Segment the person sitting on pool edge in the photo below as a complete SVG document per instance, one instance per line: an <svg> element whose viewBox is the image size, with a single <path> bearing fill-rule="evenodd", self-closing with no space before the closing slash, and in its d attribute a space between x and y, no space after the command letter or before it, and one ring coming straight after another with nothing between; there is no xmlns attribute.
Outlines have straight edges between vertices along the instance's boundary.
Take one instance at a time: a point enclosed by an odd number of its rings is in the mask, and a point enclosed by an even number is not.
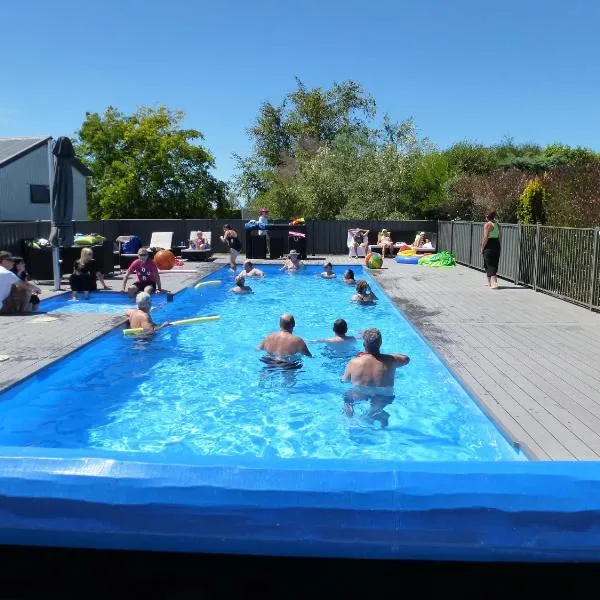
<svg viewBox="0 0 600 600"><path fill-rule="evenodd" d="M136 297L137 309L128 309L125 313L129 321L129 329L142 328L148 333L152 333L170 325L169 321L164 323L158 327L152 320L150 313L152 300L150 294L146 292L139 292Z"/></svg>
<svg viewBox="0 0 600 600"><path fill-rule="evenodd" d="M134 298L138 292L144 291L147 293L163 293L160 275L157 267L153 260L149 260L149 252L147 248L140 248L138 252L138 259L134 260L128 269L124 277L121 292L127 291L129 297ZM138 279L127 289L127 281L132 273L136 274Z"/></svg>
<svg viewBox="0 0 600 600"><path fill-rule="evenodd" d="M356 284L356 293L351 297L351 301L355 301L361 304L370 304L374 303L377 299L376 295L371 291L369 284L365 280L361 279Z"/></svg>
<svg viewBox="0 0 600 600"><path fill-rule="evenodd" d="M280 270L285 270L292 271L297 270L303 267L303 265L300 260L300 256L294 248L289 253L287 258L283 266Z"/></svg>
<svg viewBox="0 0 600 600"><path fill-rule="evenodd" d="M356 338L353 336L347 336L348 327L347 322L343 319L337 319L333 325L333 331L335 335L334 337L323 339L318 340L318 342L327 343L336 343L334 344L344 343L355 342Z"/></svg>
<svg viewBox="0 0 600 600"><path fill-rule="evenodd" d="M331 262L327 262L324 266L324 271L319 275L323 278L332 279L332 278L336 278L336 274L334 273L333 272L332 268L332 264Z"/></svg>
<svg viewBox="0 0 600 600"><path fill-rule="evenodd" d="M293 334L293 330L295 326L295 320L292 314L288 313L283 313L280 317L280 330L267 335L261 342L258 348L260 350L264 350L267 354L260 358L261 360L271 366L278 366L286 368L297 368L301 365L295 358L299 355L312 356L306 344L302 338Z"/></svg>
<svg viewBox="0 0 600 600"><path fill-rule="evenodd" d="M347 269L344 273L342 281L343 283L348 284L354 285L357 283L356 282L354 278L354 273L352 269Z"/></svg>
<svg viewBox="0 0 600 600"><path fill-rule="evenodd" d="M389 419L389 414L383 408L394 401L394 379L396 369L406 365L410 362L410 358L403 354L385 354L381 353L382 336L380 331L374 327L363 331L363 339L364 351L349 362L342 377L342 381L350 381L354 387L346 392L344 399L344 411L349 417L354 415L354 404L361 401L370 401L371 406L367 417L379 421L383 426L387 426Z"/></svg>
<svg viewBox="0 0 600 600"><path fill-rule="evenodd" d="M263 271L255 267L250 259L246 259L243 264L244 272L243 274L247 277L262 277L265 275Z"/></svg>
<svg viewBox="0 0 600 600"><path fill-rule="evenodd" d="M235 286L229 290L236 294L245 294L252 293L252 289L249 286L245 285L245 273L241 273L236 276L235 281Z"/></svg>

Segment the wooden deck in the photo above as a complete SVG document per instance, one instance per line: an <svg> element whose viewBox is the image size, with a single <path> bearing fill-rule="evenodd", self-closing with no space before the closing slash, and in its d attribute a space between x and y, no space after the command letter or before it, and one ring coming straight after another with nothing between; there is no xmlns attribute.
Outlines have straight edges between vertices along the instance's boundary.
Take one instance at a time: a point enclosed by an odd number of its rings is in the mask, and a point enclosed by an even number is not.
<svg viewBox="0 0 600 600"><path fill-rule="evenodd" d="M600 458L600 315L543 294L502 281L502 289L495 291L484 288L484 274L465 267L440 269L398 264L386 258L384 270L372 272L378 282L404 314L421 332L455 374L512 440L520 443L533 458L557 460L587 460ZM43 367L123 322L123 318L85 315L65 315L50 323L35 323L35 316L0 317L0 354L8 354L11 359L0 363L0 390ZM213 263L187 263L197 269L197 274L166 275L164 286L175 291L225 263L226 255L216 255ZM322 264L328 259L335 265L364 264L345 256L310 257L307 263Z"/></svg>
<svg viewBox="0 0 600 600"><path fill-rule="evenodd" d="M484 286L485 276L481 272L460 266L448 270L398 264L386 260L387 269L375 273L375 278L406 316L422 333L456 375L514 441L520 442L536 458L558 460L587 460L600 458L600 316L585 309L528 289L501 282L501 289L494 291Z"/></svg>

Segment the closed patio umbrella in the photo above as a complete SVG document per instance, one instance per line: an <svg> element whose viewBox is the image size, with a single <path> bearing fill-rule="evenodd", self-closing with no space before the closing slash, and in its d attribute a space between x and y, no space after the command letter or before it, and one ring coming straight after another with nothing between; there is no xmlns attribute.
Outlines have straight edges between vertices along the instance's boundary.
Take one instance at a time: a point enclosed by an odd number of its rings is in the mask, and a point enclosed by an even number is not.
<svg viewBox="0 0 600 600"><path fill-rule="evenodd" d="M51 226L50 241L52 245L53 259L54 288L59 289L61 280L58 247L72 247L74 237L72 220L73 212L73 185L72 162L75 155L71 140L67 137L59 137L55 144L52 152L54 156L54 168L51 203Z"/></svg>

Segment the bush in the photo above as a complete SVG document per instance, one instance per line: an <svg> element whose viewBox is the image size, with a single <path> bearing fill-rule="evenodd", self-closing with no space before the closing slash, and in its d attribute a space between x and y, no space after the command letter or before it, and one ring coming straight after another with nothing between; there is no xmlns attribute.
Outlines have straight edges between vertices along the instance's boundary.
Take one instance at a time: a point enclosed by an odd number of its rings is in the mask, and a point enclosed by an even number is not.
<svg viewBox="0 0 600 600"><path fill-rule="evenodd" d="M534 179L528 182L519 198L517 209L517 219L519 223L528 224L544 223L546 212L546 191L540 181L536 176Z"/></svg>

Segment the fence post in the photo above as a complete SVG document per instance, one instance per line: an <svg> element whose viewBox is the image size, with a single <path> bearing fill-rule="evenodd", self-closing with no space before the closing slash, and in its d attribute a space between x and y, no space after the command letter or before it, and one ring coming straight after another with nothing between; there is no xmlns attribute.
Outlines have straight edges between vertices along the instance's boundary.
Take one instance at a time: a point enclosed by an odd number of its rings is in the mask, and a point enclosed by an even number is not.
<svg viewBox="0 0 600 600"><path fill-rule="evenodd" d="M470 230L469 249L469 266L473 268L472 254L473 256L473 242L472 244L473 238L473 232L474 224L471 220L470 226Z"/></svg>
<svg viewBox="0 0 600 600"><path fill-rule="evenodd" d="M453 253L453 237L454 221L451 221L450 224L451 224L450 239L450 252Z"/></svg>
<svg viewBox="0 0 600 600"><path fill-rule="evenodd" d="M519 284L520 274L521 244L522 240L522 225L520 222L517 227L517 250L515 254L516 256L515 279L514 283L517 285Z"/></svg>
<svg viewBox="0 0 600 600"><path fill-rule="evenodd" d="M594 296L598 273L599 268L599 264L598 252L599 248L600 228L595 228L593 232L594 236L593 244L592 257L591 279L590 284L590 290L589 307L591 311L594 307Z"/></svg>
<svg viewBox="0 0 600 600"><path fill-rule="evenodd" d="M540 225L541 224L537 223L536 228L535 242L534 253L534 258L533 281L533 287L534 291L537 291L537 281L538 277L539 257L540 235Z"/></svg>

